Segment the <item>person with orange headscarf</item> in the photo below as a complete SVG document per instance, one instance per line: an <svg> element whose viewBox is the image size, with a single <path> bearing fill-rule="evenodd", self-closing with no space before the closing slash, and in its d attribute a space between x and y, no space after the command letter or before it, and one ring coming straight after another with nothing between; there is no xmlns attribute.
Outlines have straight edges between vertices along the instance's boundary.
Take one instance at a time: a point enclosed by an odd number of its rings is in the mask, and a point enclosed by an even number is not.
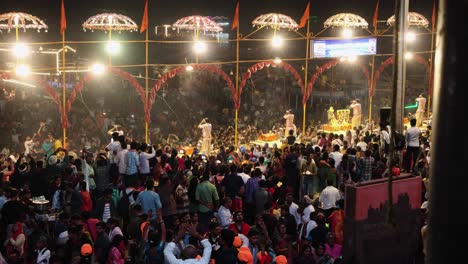
<svg viewBox="0 0 468 264"><path fill-rule="evenodd" d="M23 223L17 221L13 226L10 231L7 239L4 244L7 249L7 257L8 263L22 263L24 255L26 244L26 238L23 229Z"/></svg>

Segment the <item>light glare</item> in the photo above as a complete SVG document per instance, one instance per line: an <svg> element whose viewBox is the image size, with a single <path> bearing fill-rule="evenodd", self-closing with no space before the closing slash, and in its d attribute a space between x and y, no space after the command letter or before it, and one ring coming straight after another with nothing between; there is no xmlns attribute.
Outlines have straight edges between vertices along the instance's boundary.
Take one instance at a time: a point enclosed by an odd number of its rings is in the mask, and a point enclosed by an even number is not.
<svg viewBox="0 0 468 264"><path fill-rule="evenodd" d="M200 54L198 53L203 53L205 52L207 48L206 43L200 41L196 41L198 42L195 42L193 48L195 52L195 53Z"/></svg>
<svg viewBox="0 0 468 264"><path fill-rule="evenodd" d="M29 75L31 73L30 68L29 66L25 65L18 65L15 69L15 71L16 75L24 77L25 76Z"/></svg>
<svg viewBox="0 0 468 264"><path fill-rule="evenodd" d="M100 63L95 63L97 64L93 64L90 69L94 74L96 74L100 75L104 73L105 71L105 67L104 65Z"/></svg>
<svg viewBox="0 0 468 264"><path fill-rule="evenodd" d="M406 41L410 43L414 42L416 40L416 36L415 32L411 31L410 31L406 33Z"/></svg>
<svg viewBox="0 0 468 264"><path fill-rule="evenodd" d="M282 46L283 42L283 39L279 36L274 36L272 39L272 46L276 48Z"/></svg>
<svg viewBox="0 0 468 264"><path fill-rule="evenodd" d="M120 45L120 43L113 41L109 41L106 46L106 50L108 54L114 55L119 53L121 48Z"/></svg>
<svg viewBox="0 0 468 264"><path fill-rule="evenodd" d="M413 57L413 53L409 52L406 52L404 56L405 59L407 60L411 60Z"/></svg>
<svg viewBox="0 0 468 264"><path fill-rule="evenodd" d="M351 38L353 35L353 31L351 29L347 28L345 28L342 33L343 37L346 38Z"/></svg>
<svg viewBox="0 0 468 264"><path fill-rule="evenodd" d="M274 60L274 61L275 64L279 64L283 61L278 57L277 56Z"/></svg>
<svg viewBox="0 0 468 264"><path fill-rule="evenodd" d="M186 69L185 67L186 71L193 71L194 67L193 69L193 66L189 65L187 67L186 65Z"/></svg>
<svg viewBox="0 0 468 264"><path fill-rule="evenodd" d="M27 56L28 55L30 51L28 47L28 46L23 43L17 43L13 48L12 53L18 58L23 58Z"/></svg>

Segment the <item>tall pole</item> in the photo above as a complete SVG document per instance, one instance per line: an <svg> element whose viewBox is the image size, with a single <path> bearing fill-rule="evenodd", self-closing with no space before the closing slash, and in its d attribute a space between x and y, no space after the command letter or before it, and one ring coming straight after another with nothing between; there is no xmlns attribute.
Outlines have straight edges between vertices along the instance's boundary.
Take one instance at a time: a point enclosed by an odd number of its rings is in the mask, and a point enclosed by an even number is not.
<svg viewBox="0 0 468 264"><path fill-rule="evenodd" d="M62 111L65 111L66 107L66 58L65 54L66 50L65 45L65 31L63 31L62 38ZM66 128L67 127L63 126L63 147L66 148Z"/></svg>
<svg viewBox="0 0 468 264"><path fill-rule="evenodd" d="M109 53L108 57L109 63L109 67L113 66L112 65L112 57L110 56L113 56ZM112 29L110 26L109 31L109 43L111 42L112 38Z"/></svg>
<svg viewBox="0 0 468 264"><path fill-rule="evenodd" d="M145 73L145 77L146 75L145 82L145 97L146 107L148 107L149 100L148 91L149 93L148 85L149 87L148 81L149 83L148 77L149 79L148 62L149 51L148 47L149 43L148 36L148 27L146 30L145 53L146 53ZM149 124L145 117L145 142L149 143L148 138L148 134ZM148 3L147 3L148 5L150 4ZM148 8L149 10L149 5Z"/></svg>
<svg viewBox="0 0 468 264"><path fill-rule="evenodd" d="M375 62L375 57L376 56L372 55L371 64L371 72L369 88L369 107L368 120L371 131L372 131L372 104L373 96L372 92L373 92L375 88L374 85L374 80Z"/></svg>
<svg viewBox="0 0 468 264"><path fill-rule="evenodd" d="M435 34L434 25L431 34L431 51L430 70L430 74L429 78L433 78L434 66L433 59L434 61L434 52L435 54L434 48ZM427 114L427 118L429 118L431 114L430 112L431 110L431 95L429 92L432 88L432 93L433 91L433 87L428 87L428 95ZM434 83L434 80L429 80L429 83Z"/></svg>
<svg viewBox="0 0 468 264"><path fill-rule="evenodd" d="M239 41L240 33L239 29L240 25L238 23L236 33L236 78L235 82L236 86L236 100L240 101L239 86ZM238 147L238 107L235 107L235 146Z"/></svg>
<svg viewBox="0 0 468 264"><path fill-rule="evenodd" d="M309 38L310 30L310 18L308 18L307 21L307 25L306 44L306 55L305 60L304 79L304 89L305 95L302 96L304 96L308 93L307 89L308 81L308 68L309 56L310 42ZM302 131L303 136L306 130L306 115L307 103L308 102L304 101L303 106L303 116Z"/></svg>
<svg viewBox="0 0 468 264"><path fill-rule="evenodd" d="M395 60L394 64L392 100L392 106L390 122L391 122L391 129L400 133L402 133L402 126L404 106L405 80L406 65L404 60L405 46L405 41L404 37L407 29L408 14L409 0L395 0L395 4L394 53ZM388 222L394 224L393 191L393 178L391 172L388 177L388 203L389 207L387 219ZM392 143L395 142L395 134L392 130L391 134L390 145L390 154L389 158L390 164L389 168L392 168L395 164L395 145Z"/></svg>

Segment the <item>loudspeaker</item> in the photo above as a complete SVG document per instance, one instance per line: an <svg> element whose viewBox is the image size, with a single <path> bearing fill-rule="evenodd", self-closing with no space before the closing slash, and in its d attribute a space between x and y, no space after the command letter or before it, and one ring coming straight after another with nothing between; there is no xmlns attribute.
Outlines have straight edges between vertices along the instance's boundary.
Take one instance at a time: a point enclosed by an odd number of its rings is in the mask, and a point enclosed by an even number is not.
<svg viewBox="0 0 468 264"><path fill-rule="evenodd" d="M384 107L380 108L380 122L381 124L388 125L390 121L391 108L389 107Z"/></svg>

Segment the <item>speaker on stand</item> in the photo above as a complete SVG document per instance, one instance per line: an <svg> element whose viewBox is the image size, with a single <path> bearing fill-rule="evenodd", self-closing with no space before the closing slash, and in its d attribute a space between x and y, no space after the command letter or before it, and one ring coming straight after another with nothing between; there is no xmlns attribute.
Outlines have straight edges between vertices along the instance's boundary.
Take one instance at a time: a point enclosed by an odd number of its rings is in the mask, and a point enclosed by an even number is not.
<svg viewBox="0 0 468 264"><path fill-rule="evenodd" d="M380 109L380 127L382 127L386 126L390 124L390 120L391 108L389 107L383 107L381 108Z"/></svg>

